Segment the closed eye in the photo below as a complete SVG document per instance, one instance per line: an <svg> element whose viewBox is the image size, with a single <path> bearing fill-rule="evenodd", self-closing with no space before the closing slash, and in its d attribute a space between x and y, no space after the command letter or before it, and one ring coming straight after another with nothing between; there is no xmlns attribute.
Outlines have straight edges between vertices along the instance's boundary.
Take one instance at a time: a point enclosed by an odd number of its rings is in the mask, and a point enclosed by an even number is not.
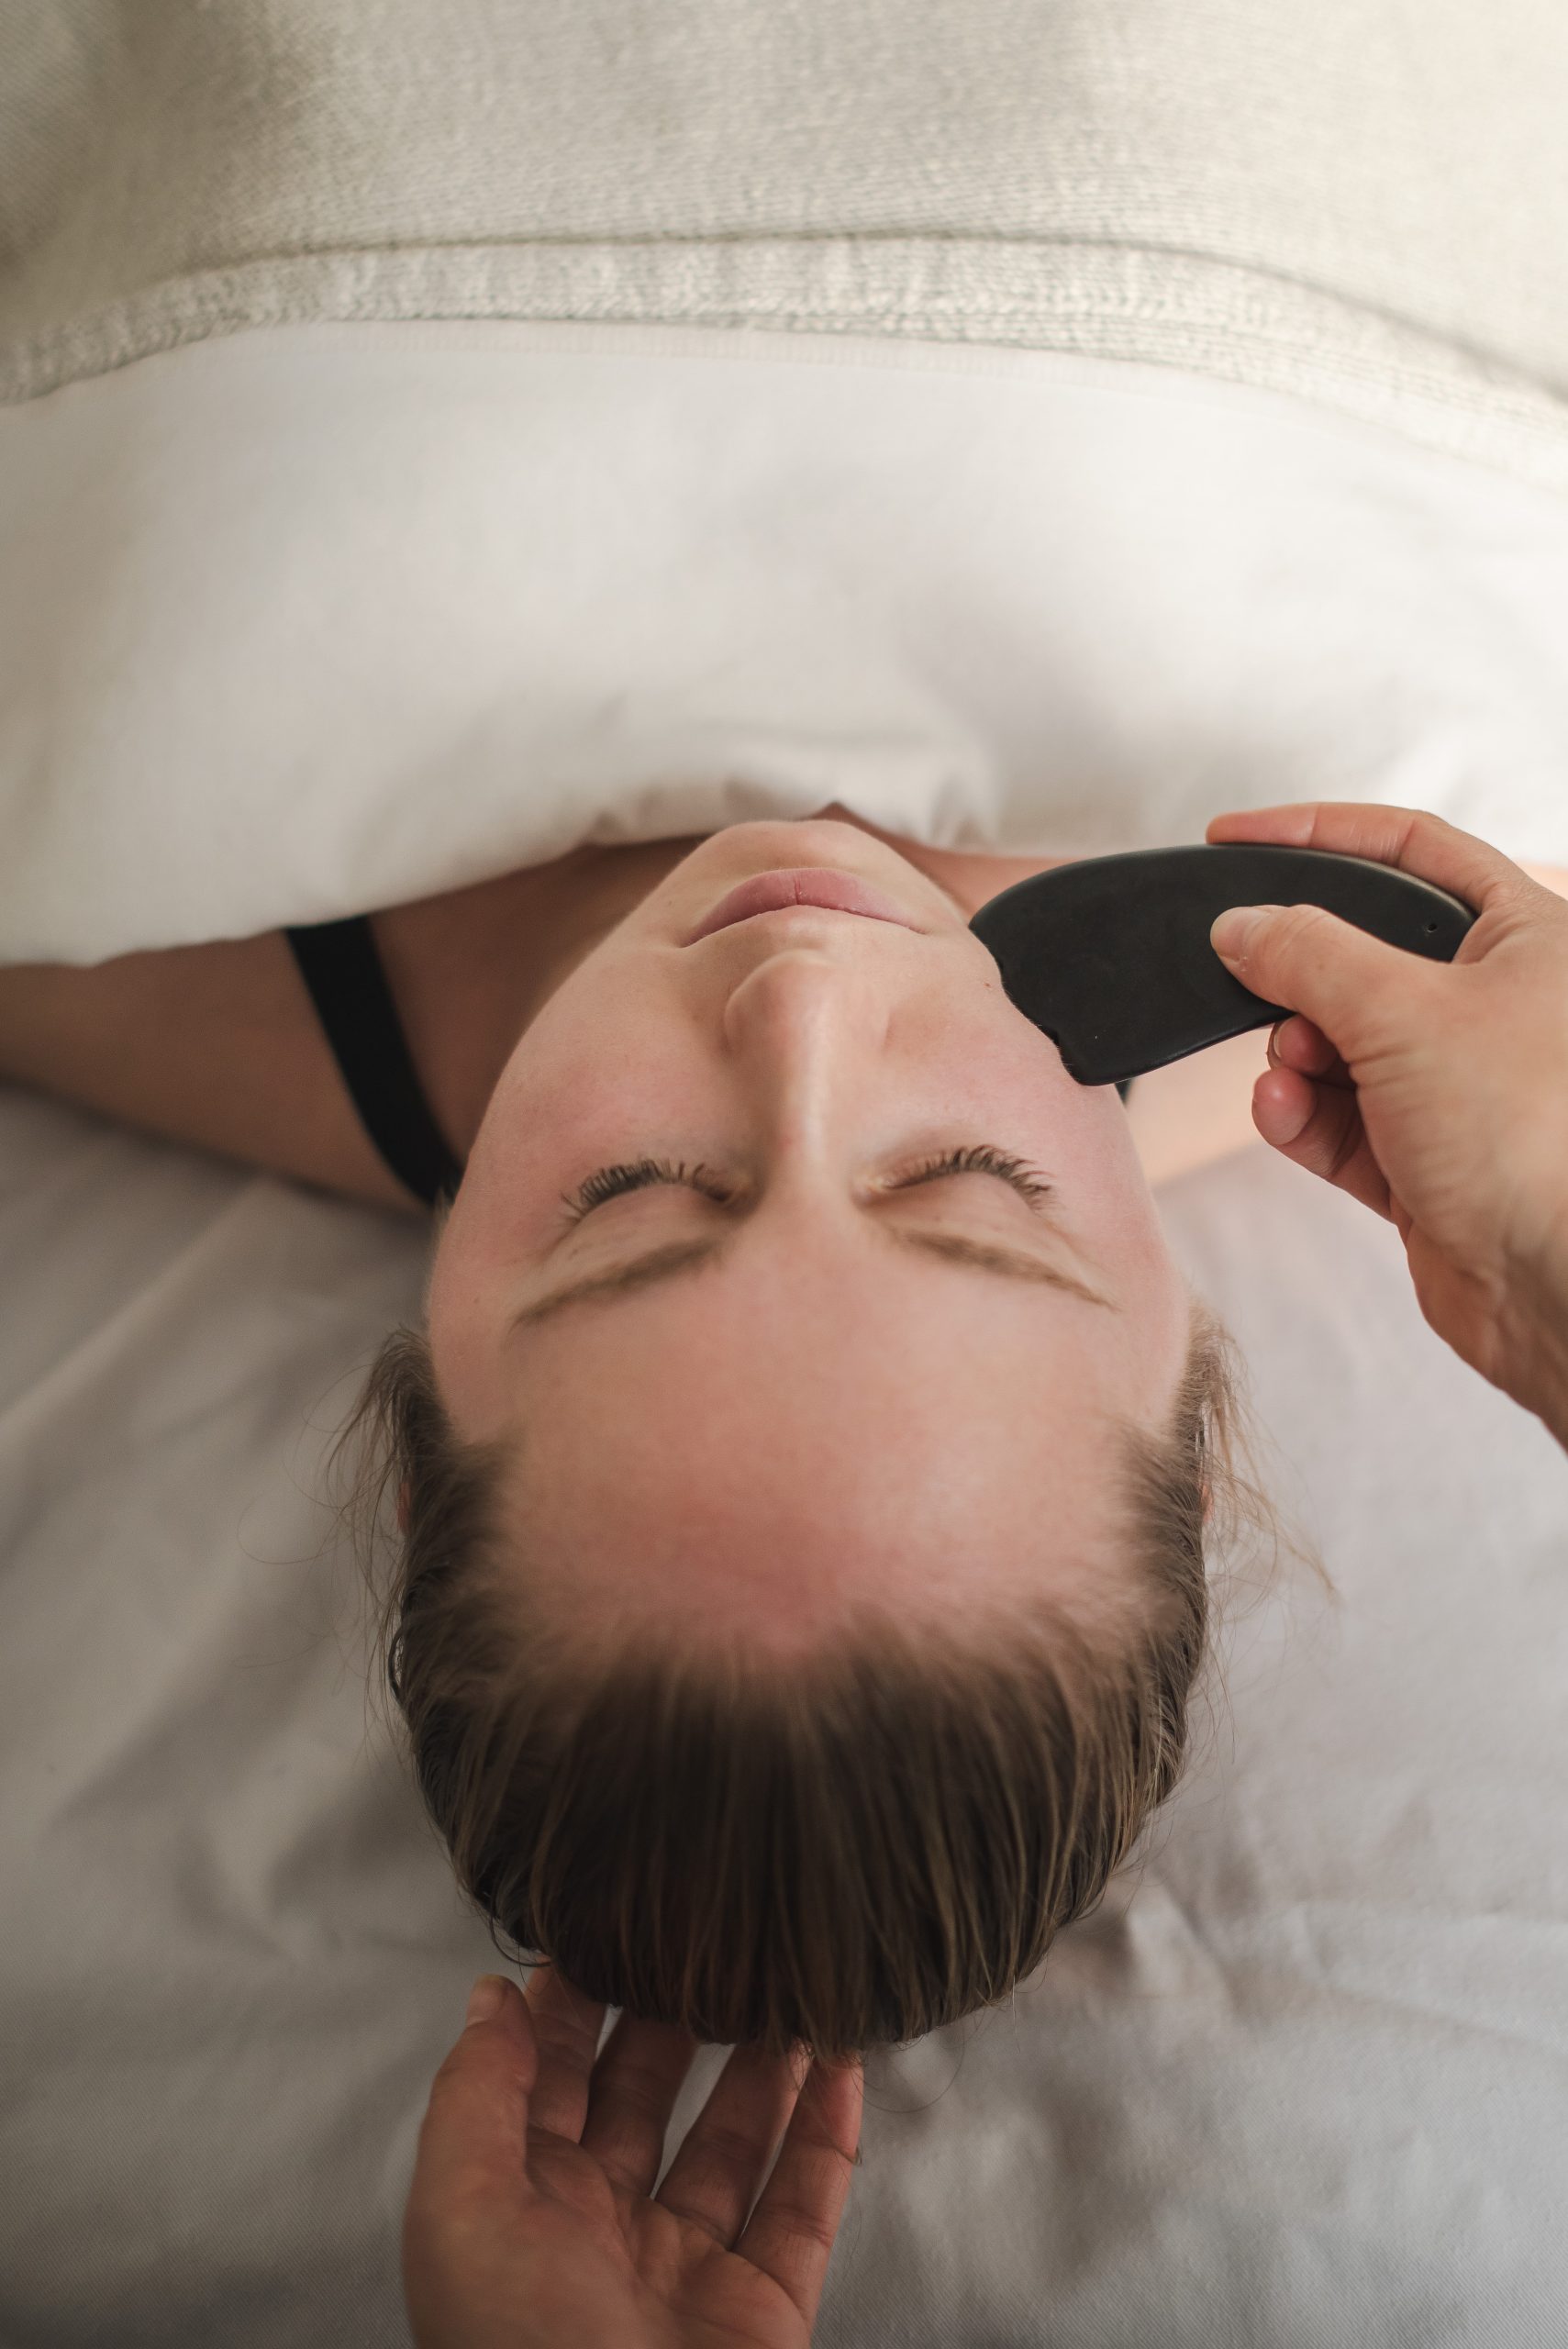
<svg viewBox="0 0 1568 2349"><path fill-rule="evenodd" d="M562 1195L567 1219L574 1224L613 1197L651 1185L668 1184L691 1187L724 1204L734 1195L701 1163L688 1170L684 1163L646 1157L594 1170L573 1193ZM962 1145L928 1160L885 1185L887 1189L902 1189L962 1173L983 1172L1008 1183L1032 1207L1047 1196L1052 1187L1049 1181L1017 1157L990 1144Z"/></svg>

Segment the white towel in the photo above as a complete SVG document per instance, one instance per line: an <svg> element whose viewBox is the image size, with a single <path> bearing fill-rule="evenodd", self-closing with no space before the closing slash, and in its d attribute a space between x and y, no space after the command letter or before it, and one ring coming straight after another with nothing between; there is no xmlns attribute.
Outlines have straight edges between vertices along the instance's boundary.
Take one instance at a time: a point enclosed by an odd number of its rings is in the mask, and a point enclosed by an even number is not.
<svg viewBox="0 0 1568 2349"><path fill-rule="evenodd" d="M0 17L0 396L15 400L199 337L300 319L570 318L981 341L1166 364L1309 397L1555 487L1568 487L1568 8L1551 0L77 0Z"/></svg>

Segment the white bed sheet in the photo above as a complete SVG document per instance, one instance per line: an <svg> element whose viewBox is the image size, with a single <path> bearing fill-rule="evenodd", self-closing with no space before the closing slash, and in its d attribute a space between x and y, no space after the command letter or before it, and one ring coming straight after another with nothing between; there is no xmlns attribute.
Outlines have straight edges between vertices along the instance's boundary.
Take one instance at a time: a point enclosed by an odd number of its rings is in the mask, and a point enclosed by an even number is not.
<svg viewBox="0 0 1568 2349"><path fill-rule="evenodd" d="M1167 1187L1160 1201L1179 1259L1242 1341L1283 1497L1337 1578L1338 1610L1297 1575L1233 1621L1228 1688L1137 1880L1124 1878L1013 2005L870 2065L863 2154L817 2329L821 2349L1544 2349L1561 2340L1568 2273L1560 2191L1568 2145L1568 1462L1543 1430L1457 1363L1421 1321L1393 1230L1258 1145ZM430 2076L458 2031L469 1978L494 1959L366 1707L359 1581L312 1492L376 1342L419 1305L422 1229L13 1091L0 1093L0 2340L7 2349L335 2349L405 2343L397 2232ZM683 2128L723 2057L707 2050L675 2119Z"/></svg>

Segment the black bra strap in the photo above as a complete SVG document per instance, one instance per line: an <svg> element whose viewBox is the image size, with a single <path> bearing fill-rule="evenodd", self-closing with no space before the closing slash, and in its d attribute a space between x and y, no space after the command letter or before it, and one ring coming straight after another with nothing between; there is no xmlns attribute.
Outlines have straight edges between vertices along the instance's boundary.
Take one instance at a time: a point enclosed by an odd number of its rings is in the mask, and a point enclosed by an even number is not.
<svg viewBox="0 0 1568 2349"><path fill-rule="evenodd" d="M396 1178L428 1205L435 1208L443 1193L454 1196L464 1172L437 1127L419 1085L366 915L284 930L345 1082L370 1139Z"/></svg>

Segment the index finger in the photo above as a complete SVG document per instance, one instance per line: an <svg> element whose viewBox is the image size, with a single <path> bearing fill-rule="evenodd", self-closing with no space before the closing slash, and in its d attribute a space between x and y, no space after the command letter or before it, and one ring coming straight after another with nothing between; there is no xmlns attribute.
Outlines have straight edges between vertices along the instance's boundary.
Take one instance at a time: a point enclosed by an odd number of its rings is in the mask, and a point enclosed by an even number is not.
<svg viewBox="0 0 1568 2349"><path fill-rule="evenodd" d="M799 2095L773 2170L734 2250L778 2283L796 2307L809 2332L814 2324L832 2249L849 2192L857 2158L863 2099L863 2068L859 2062L830 2069L814 2062Z"/></svg>
<svg viewBox="0 0 1568 2349"><path fill-rule="evenodd" d="M1479 913L1519 897L1537 886L1522 868L1494 847L1429 812L1383 804L1316 801L1224 813L1210 819L1205 835L1207 843L1262 842L1360 856L1397 868L1450 891Z"/></svg>
<svg viewBox="0 0 1568 2349"><path fill-rule="evenodd" d="M579 2143L589 2106L591 2081L606 2007L571 1987L549 1961L542 1961L532 1970L524 1993L538 2047L538 2072L530 2104L531 2125Z"/></svg>

